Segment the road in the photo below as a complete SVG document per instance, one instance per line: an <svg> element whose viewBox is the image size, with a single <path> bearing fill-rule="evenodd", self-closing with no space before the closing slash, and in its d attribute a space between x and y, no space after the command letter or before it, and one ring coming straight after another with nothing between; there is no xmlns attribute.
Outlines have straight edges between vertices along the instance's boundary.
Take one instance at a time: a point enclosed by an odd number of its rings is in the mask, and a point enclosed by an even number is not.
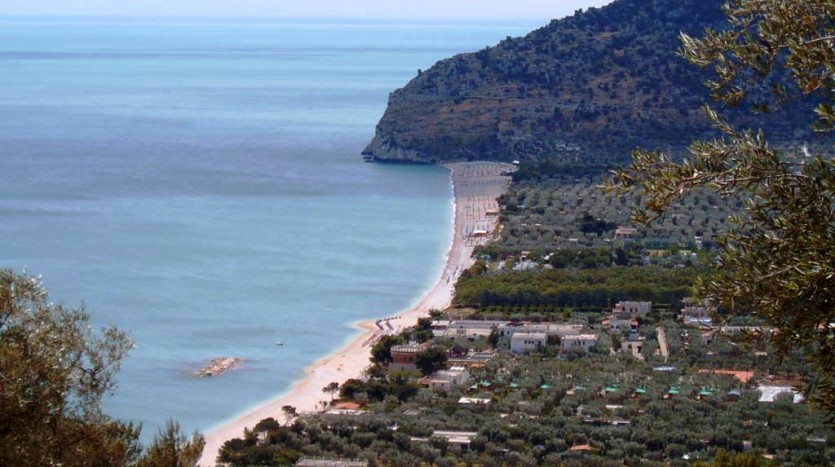
<svg viewBox="0 0 835 467"><path fill-rule="evenodd" d="M668 360L669 354L668 350L666 337L663 328L660 327L656 328L659 345L660 352L664 359L665 364Z"/></svg>

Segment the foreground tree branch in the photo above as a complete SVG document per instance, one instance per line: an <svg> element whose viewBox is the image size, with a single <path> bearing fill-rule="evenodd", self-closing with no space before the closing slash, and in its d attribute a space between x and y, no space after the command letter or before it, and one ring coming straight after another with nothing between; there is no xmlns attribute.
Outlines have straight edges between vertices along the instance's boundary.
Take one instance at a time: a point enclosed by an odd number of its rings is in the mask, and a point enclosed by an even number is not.
<svg viewBox="0 0 835 467"><path fill-rule="evenodd" d="M190 467L196 464L204 445L202 436L196 432L190 441L182 435L178 424L170 421L144 453L138 443L140 428L132 423L112 420L101 411L101 400L113 392L116 384L114 379L122 360L134 345L126 334L113 327L94 332L89 323L89 315L81 308L69 308L49 302L47 293L38 278L0 268L0 465L20 467L63 466L163 466Z"/></svg>
<svg viewBox="0 0 835 467"><path fill-rule="evenodd" d="M760 317L775 331L769 336L780 358L795 350L804 351L814 371L805 388L806 394L828 412L831 420L835 420L835 164L830 153L811 157L803 151L781 152L770 147L763 131L739 130L708 106L705 113L721 136L709 141L694 141L688 149L689 156L679 163L661 152L634 151L632 165L616 172L606 185L609 190L639 190L646 201L633 215L638 222L652 222L686 194L695 189L710 189L724 196L743 196L747 199L744 211L731 218L732 226L722 240L715 273L697 283L698 296L717 305L724 314L750 313ZM700 39L682 34L681 55L697 66L711 68L716 77L705 84L723 105L749 105L755 111L772 110L788 99L802 98L815 100L813 124L820 133L835 129L835 33L835 3L831 0L737 0L724 7L730 26L722 32L709 31Z"/></svg>

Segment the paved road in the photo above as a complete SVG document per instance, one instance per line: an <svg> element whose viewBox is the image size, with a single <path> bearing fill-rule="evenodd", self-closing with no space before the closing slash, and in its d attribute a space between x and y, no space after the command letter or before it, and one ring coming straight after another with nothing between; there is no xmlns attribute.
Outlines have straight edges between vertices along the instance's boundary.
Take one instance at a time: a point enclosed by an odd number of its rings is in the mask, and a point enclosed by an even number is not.
<svg viewBox="0 0 835 467"><path fill-rule="evenodd" d="M656 328L659 345L660 352L664 359L665 364L668 359L669 354L668 350L666 337L663 328L659 327Z"/></svg>

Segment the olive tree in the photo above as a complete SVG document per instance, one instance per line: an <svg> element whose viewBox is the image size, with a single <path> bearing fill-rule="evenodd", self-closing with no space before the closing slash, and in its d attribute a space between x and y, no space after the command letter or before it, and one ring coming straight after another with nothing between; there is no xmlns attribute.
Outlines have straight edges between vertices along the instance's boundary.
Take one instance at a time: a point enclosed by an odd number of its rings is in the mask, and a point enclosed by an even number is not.
<svg viewBox="0 0 835 467"><path fill-rule="evenodd" d="M713 140L692 142L687 158L680 162L661 152L634 151L632 165L616 172L608 184L609 189L638 189L643 196L643 206L634 213L637 220L648 222L664 213L671 205L693 190L708 189L725 196L745 196L745 209L733 217L731 226L720 244L722 250L715 273L697 283L698 296L714 303L725 313L750 312L763 318L775 331L770 337L780 357L797 348L806 352L815 374L807 383L807 393L830 413L835 416L835 175L831 139L824 139L824 153L813 155L799 147L781 151L769 145L764 131L737 128L709 106L705 111L720 135ZM712 71L713 77L705 84L722 105L744 105L758 112L778 109L789 101L813 101L814 109L809 121L817 132L826 133L835 128L835 3L831 0L735 0L724 5L729 25L720 31L709 30L700 38L682 35L681 55L694 64Z"/></svg>
<svg viewBox="0 0 835 467"><path fill-rule="evenodd" d="M448 359L446 349L440 346L434 346L426 349L417 354L415 360L415 364L418 370L425 376L445 368Z"/></svg>
<svg viewBox="0 0 835 467"><path fill-rule="evenodd" d="M331 398L331 401L335 400L334 399L334 394L338 392L339 390L339 386L340 386L338 382L331 382L324 387L322 388L322 392L330 394Z"/></svg>
<svg viewBox="0 0 835 467"><path fill-rule="evenodd" d="M205 438L200 434L195 432L190 440L182 433L178 422L168 420L164 428L160 429L143 457L136 467L192 467L196 465L201 455L205 445Z"/></svg>
<svg viewBox="0 0 835 467"><path fill-rule="evenodd" d="M37 277L0 268L0 465L18 467L60 465L67 467L97 465L117 466L140 465L194 466L203 446L202 437L196 433L192 441L185 441L176 423L170 422L144 454L138 441L140 428L129 422L114 421L101 411L101 400L115 389L114 377L127 353L134 345L127 335L112 326L95 333L90 326L88 313L82 308L70 308L49 302L47 292Z"/></svg>
<svg viewBox="0 0 835 467"><path fill-rule="evenodd" d="M106 464L121 465L135 460L139 453L138 428L110 420L100 409L101 399L115 387L114 375L132 344L126 334L114 328L105 329L97 335L89 326L89 315L81 308L71 309L48 302L48 294L37 278L7 270L0 270L0 415L0 465L72 465L96 459Z"/></svg>

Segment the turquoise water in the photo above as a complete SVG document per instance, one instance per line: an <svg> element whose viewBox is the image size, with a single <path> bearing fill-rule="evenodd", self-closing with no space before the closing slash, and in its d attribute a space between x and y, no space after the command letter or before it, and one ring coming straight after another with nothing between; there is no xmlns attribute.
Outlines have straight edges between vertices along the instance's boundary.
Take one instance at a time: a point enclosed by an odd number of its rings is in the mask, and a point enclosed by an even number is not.
<svg viewBox="0 0 835 467"><path fill-rule="evenodd" d="M207 429L286 390L311 362L337 349L354 334L349 322L394 314L415 301L437 279L450 241L451 196L447 171L436 167L390 166L363 163L359 155L384 109L388 93L440 58L481 47L531 29L531 24L414 24L251 21L4 19L0 21L0 265L42 274L53 300L75 306L84 300L96 324L114 324L130 333L137 345L120 372L118 393L105 404L111 416L143 422L146 441L168 417L179 420L186 430ZM189 374L209 358L229 355L245 359L240 369L217 378L195 380Z"/></svg>

